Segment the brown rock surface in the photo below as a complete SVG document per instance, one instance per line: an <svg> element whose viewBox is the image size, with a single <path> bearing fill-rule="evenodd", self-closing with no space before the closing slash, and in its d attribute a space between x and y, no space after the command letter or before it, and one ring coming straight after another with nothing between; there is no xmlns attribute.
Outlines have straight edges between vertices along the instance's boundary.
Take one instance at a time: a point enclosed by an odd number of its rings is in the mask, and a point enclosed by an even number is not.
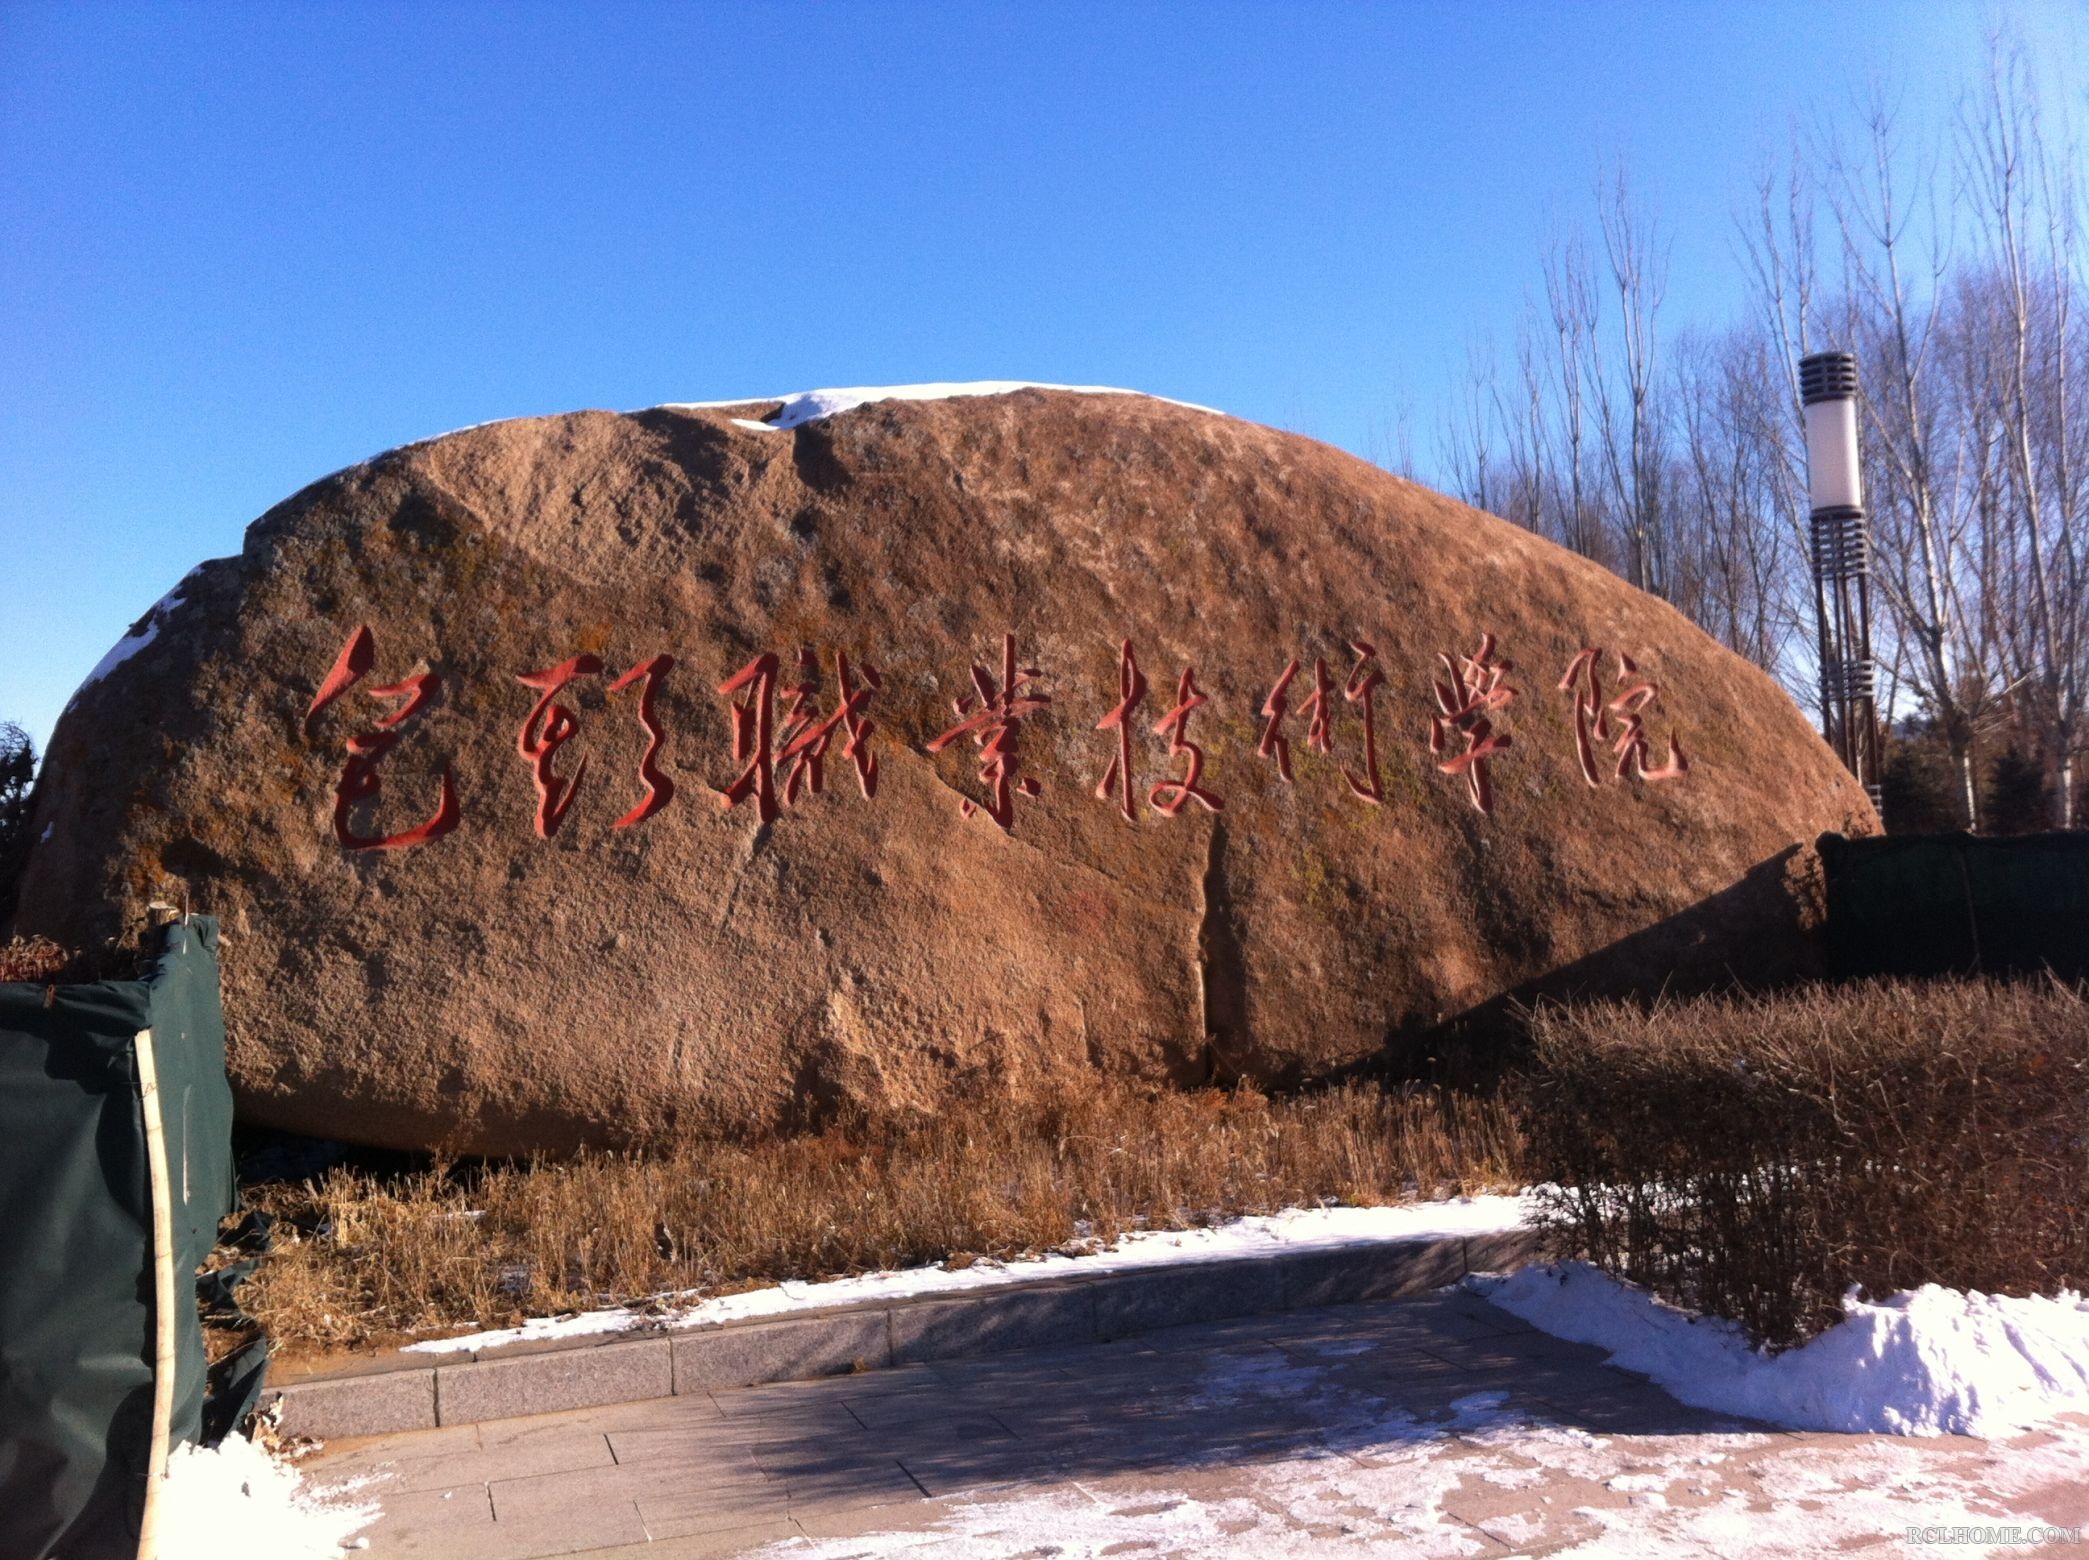
<svg viewBox="0 0 2089 1560"><path fill-rule="evenodd" d="M1545 975L1604 988L1775 971L1811 957L1790 849L1823 830L1873 828L1870 807L1783 692L1666 606L1547 542L1308 439L1146 398L1027 390L988 398L876 403L786 432L742 427L729 409L591 412L489 425L398 450L315 483L255 522L238 557L204 565L153 618L153 638L77 696L52 737L18 930L76 940L108 934L156 897L222 916L234 1086L251 1120L373 1143L501 1152L617 1140L694 1123L745 1126L840 1102L916 1109L953 1082L1097 1066L1160 1079L1291 1078L1332 1070ZM764 650L780 655L779 717L801 644L818 649L822 709L832 709L835 650L876 666L877 796L866 801L837 742L820 796L801 797L769 825L718 798L737 772L722 681ZM1660 686L1650 763L1679 732L1693 767L1681 781L1583 782L1561 675L1582 645L1599 645L1612 694L1621 650ZM1054 702L1022 723L1019 767L1043 792L1017 798L1012 832L957 805L985 795L969 741L929 754L975 662L997 671L1005 631ZM443 682L382 763L383 799L350 815L370 835L425 820L447 764L462 813L454 833L413 850L347 852L331 832L344 741L389 707L365 694L426 666ZM1515 666L1487 817L1427 751L1438 652L1469 652L1486 631ZM561 830L535 836L536 786L516 739L536 695L516 680L585 651L607 666L560 695L580 720L554 771L588 768ZM1186 664L1211 700L1190 725L1224 812L1154 813L1145 794L1177 768L1155 734ZM657 701L674 802L633 829L611 826L641 795L635 691L606 693L617 673L663 651L678 658ZM1116 742L1095 724L1119 699L1119 641L1130 638L1149 686L1136 720L1137 819L1095 794ZM1341 699L1356 638L1375 643L1385 680L1374 696L1384 806L1352 796L1341 771L1363 774L1359 706ZM375 635L371 675L304 729L308 703L357 624ZM1291 785L1257 751L1263 700L1291 657ZM1334 755L1309 749L1304 709L1319 656L1334 678Z"/></svg>

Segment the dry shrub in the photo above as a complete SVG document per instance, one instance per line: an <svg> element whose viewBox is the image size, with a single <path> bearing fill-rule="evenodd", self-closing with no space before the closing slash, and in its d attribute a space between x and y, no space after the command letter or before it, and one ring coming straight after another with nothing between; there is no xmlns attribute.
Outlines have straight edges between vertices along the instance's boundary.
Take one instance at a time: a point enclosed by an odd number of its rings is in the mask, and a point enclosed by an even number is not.
<svg viewBox="0 0 2089 1560"><path fill-rule="evenodd" d="M112 944L81 950L69 949L49 939L40 936L25 938L16 937L0 944L0 983L67 984L137 978L146 962L136 949Z"/></svg>
<svg viewBox="0 0 2089 1560"><path fill-rule="evenodd" d="M1154 1092L1098 1079L1034 1099L976 1098L913 1126L856 1122L824 1132L748 1143L693 1141L641 1154L587 1154L565 1161L434 1169L389 1179L337 1169L315 1184L255 1188L253 1198L279 1216L277 1248L244 1298L278 1343L332 1346L620 1303L674 1291L720 1292L757 1283L1042 1252L1140 1227L1179 1227L1321 1201L1367 1204L1499 1187L1513 1182L1518 1139L1508 1109L1494 1099L1353 1087L1281 1101L1248 1091Z"/></svg>
<svg viewBox="0 0 2089 1560"><path fill-rule="evenodd" d="M1601 1266L1693 1308L1739 1320L1760 1341L1784 1347L1831 1325L1851 1284L1876 1297L1929 1282L1999 1293L2039 1293L2082 1284L2089 1268L2089 1009L2080 993L2052 984L1876 982L1755 997L1541 1009L1532 1019L1535 1060L1524 1114L1533 1176L1557 1184L1544 1198L1556 1235Z"/></svg>
<svg viewBox="0 0 2089 1560"><path fill-rule="evenodd" d="M69 978L66 973L75 961L76 955L51 940L40 937L12 939L0 945L0 983L54 983Z"/></svg>

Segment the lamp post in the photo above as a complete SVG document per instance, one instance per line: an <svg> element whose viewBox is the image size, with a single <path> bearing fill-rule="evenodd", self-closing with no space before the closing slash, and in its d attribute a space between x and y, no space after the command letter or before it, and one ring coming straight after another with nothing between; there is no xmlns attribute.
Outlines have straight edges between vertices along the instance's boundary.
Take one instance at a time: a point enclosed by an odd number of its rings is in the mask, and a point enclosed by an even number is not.
<svg viewBox="0 0 2089 1560"><path fill-rule="evenodd" d="M1813 572L1817 613L1823 735L1876 804L1879 800L1875 665L1872 654L1870 612L1870 547L1863 499L1856 416L1858 378L1855 354L1828 351L1801 358L1798 367L1807 443Z"/></svg>

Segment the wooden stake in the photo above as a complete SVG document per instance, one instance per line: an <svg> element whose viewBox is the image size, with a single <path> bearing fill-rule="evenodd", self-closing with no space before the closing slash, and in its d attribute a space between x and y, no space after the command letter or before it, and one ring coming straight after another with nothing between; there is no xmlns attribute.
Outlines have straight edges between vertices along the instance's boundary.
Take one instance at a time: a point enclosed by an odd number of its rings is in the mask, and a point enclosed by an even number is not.
<svg viewBox="0 0 2089 1560"><path fill-rule="evenodd" d="M152 1429L138 1555L140 1560L154 1560L157 1548L157 1530L168 1459L176 1373L176 1263L169 1171L152 1034L148 1028L135 1036L135 1051L146 1140L153 1234L155 1348Z"/></svg>

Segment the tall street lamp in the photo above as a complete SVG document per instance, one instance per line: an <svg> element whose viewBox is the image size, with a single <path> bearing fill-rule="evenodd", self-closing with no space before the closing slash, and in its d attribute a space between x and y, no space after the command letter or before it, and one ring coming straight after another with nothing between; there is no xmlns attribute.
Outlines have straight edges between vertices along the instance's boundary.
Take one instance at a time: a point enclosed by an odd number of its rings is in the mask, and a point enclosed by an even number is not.
<svg viewBox="0 0 2089 1560"><path fill-rule="evenodd" d="M1811 511L1812 567L1816 599L1823 735L1877 805L1879 796L1876 672L1872 653L1870 607L1870 547L1863 497L1856 414L1858 375L1854 353L1825 351L1799 360L1800 389L1804 412Z"/></svg>

